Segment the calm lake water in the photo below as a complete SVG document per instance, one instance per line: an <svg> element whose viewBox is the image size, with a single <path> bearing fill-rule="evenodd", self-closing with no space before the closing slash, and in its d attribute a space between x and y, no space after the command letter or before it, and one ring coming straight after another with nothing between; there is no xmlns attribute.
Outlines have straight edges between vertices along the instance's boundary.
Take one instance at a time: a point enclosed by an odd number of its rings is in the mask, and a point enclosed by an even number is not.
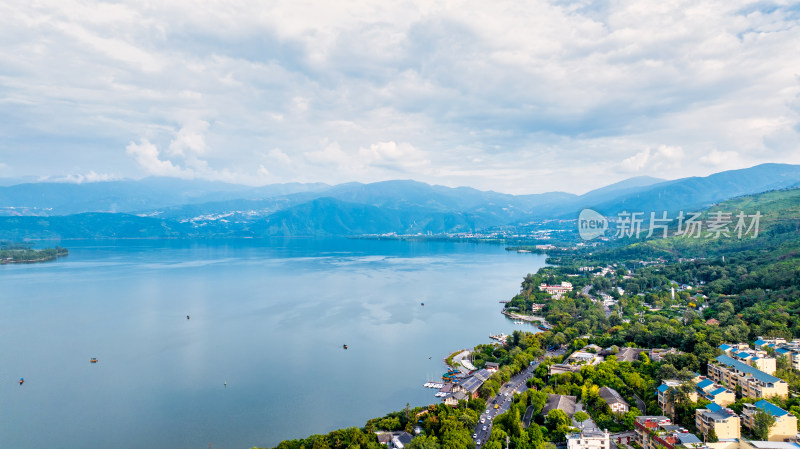
<svg viewBox="0 0 800 449"><path fill-rule="evenodd" d="M531 327L515 325L500 314L500 301L517 294L522 277L544 265L544 256L506 252L501 246L460 243L293 239L278 240L66 242L71 255L54 263L0 267L0 448L199 448L244 448L276 445L279 441L351 426L363 426L367 419L406 407L438 402L434 390L421 388L427 379L438 379L443 371L442 359L455 350L489 342L488 334Z"/></svg>

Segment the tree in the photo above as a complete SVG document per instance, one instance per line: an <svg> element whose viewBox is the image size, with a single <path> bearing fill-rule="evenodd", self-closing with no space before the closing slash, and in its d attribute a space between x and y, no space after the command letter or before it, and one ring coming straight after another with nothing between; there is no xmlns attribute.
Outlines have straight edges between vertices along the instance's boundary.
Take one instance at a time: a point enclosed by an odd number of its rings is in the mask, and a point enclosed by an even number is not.
<svg viewBox="0 0 800 449"><path fill-rule="evenodd" d="M753 421L754 425L753 432L757 440L768 441L770 428L772 428L776 421L775 417L763 410L757 410L753 417Z"/></svg>
<svg viewBox="0 0 800 449"><path fill-rule="evenodd" d="M421 435L412 440L408 447L410 449L440 449L440 446L436 437L435 436Z"/></svg>
<svg viewBox="0 0 800 449"><path fill-rule="evenodd" d="M591 417L586 413L582 411L579 411L574 414L574 420L582 424L582 423L587 420Z"/></svg>
<svg viewBox="0 0 800 449"><path fill-rule="evenodd" d="M707 434L707 442L709 443L713 443L718 442L718 437L714 429L715 428L710 428Z"/></svg>

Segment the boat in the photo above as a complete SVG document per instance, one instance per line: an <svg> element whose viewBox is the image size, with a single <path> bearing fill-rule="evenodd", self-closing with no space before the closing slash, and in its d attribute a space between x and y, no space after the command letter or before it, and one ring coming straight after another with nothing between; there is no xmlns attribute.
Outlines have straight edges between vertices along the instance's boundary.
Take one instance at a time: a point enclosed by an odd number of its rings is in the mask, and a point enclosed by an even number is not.
<svg viewBox="0 0 800 449"><path fill-rule="evenodd" d="M346 349L344 350L348 349L348 345L344 344L343 347L343 349Z"/></svg>
<svg viewBox="0 0 800 449"><path fill-rule="evenodd" d="M422 305L420 306L424 306L425 305L424 302L419 303Z"/></svg>
<svg viewBox="0 0 800 449"><path fill-rule="evenodd" d="M90 363L97 363L98 361L98 359L94 357L90 359Z"/></svg>
<svg viewBox="0 0 800 449"><path fill-rule="evenodd" d="M20 378L19 383L19 385L23 385L24 381L24 378Z"/></svg>
<svg viewBox="0 0 800 449"><path fill-rule="evenodd" d="M189 314L188 316L187 314L186 319L189 320L190 318Z"/></svg>

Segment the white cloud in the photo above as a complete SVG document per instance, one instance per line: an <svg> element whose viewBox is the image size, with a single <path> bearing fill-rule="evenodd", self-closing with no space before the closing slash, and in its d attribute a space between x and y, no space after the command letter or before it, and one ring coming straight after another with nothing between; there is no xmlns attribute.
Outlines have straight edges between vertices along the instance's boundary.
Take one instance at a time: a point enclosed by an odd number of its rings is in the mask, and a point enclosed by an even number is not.
<svg viewBox="0 0 800 449"><path fill-rule="evenodd" d="M525 193L558 189L578 191L632 174L678 177L762 162L799 162L800 56L794 44L800 40L800 19L789 4L777 3L768 9L748 0L590 2L535 1L387 2L360 0L349 8L335 2L210 1L202 5L184 0L157 3L44 0L0 3L0 114L15 118L14 125L0 129L0 158L21 175L64 176L63 166L76 173L114 173L124 177L148 174L253 182L318 181L369 181L399 177Z"/></svg>
<svg viewBox="0 0 800 449"><path fill-rule="evenodd" d="M142 169L149 175L184 177L191 177L191 173L182 169L174 164L169 160L164 160L160 159L160 154L157 147L146 139L142 139L139 143L130 142L126 148L126 154L133 156Z"/></svg>
<svg viewBox="0 0 800 449"><path fill-rule="evenodd" d="M675 146L661 145L654 149L648 148L637 153L623 160L619 165L623 170L634 173L640 172L646 170L651 173L669 169L679 168L685 156L683 148Z"/></svg>

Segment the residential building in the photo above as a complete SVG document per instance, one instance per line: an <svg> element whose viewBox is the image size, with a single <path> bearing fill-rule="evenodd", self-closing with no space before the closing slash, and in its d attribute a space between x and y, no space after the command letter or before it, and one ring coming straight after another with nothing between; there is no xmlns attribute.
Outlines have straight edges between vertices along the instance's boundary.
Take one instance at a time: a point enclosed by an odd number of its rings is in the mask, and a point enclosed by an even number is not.
<svg viewBox="0 0 800 449"><path fill-rule="evenodd" d="M599 390L599 395L602 399L606 401L613 413L627 413L629 410L629 405L621 395L615 390L611 388L607 387L601 387Z"/></svg>
<svg viewBox="0 0 800 449"><path fill-rule="evenodd" d="M698 394L703 398L721 406L725 407L735 402L736 399L734 391L728 389L719 384L715 383L710 379L704 376L697 376L694 380Z"/></svg>
<svg viewBox="0 0 800 449"><path fill-rule="evenodd" d="M599 431L593 431L570 434L566 436L567 444L567 449L610 449L610 436L607 430L603 432Z"/></svg>
<svg viewBox="0 0 800 449"><path fill-rule="evenodd" d="M413 438L413 436L407 432L403 431L394 433L391 442L392 447L395 449L403 449L408 446Z"/></svg>
<svg viewBox="0 0 800 449"><path fill-rule="evenodd" d="M786 357L790 367L796 370L800 370L800 339L795 339L791 341L788 341L782 338L775 338L773 339L760 337L755 341L754 346L757 348L765 349L769 348L774 350L777 356L782 357Z"/></svg>
<svg viewBox="0 0 800 449"><path fill-rule="evenodd" d="M734 412L717 404L711 403L704 409L696 409L696 419L695 423L698 430L707 441L709 431L713 429L718 439L740 438L741 421L738 415Z"/></svg>
<svg viewBox="0 0 800 449"><path fill-rule="evenodd" d="M770 357L766 351L762 349L751 349L744 343L730 345L726 344L720 345L719 348L726 355L734 359L754 367L768 374L773 375L776 370L776 358Z"/></svg>
<svg viewBox="0 0 800 449"><path fill-rule="evenodd" d="M759 398L777 396L783 398L788 398L788 384L781 379L766 373L738 360L726 355L720 355L708 363L708 376L715 381L731 388L740 387L744 397Z"/></svg>
<svg viewBox="0 0 800 449"><path fill-rule="evenodd" d="M548 398L541 412L544 417L552 410L558 409L564 411L568 417L572 418L576 411L576 397L572 396L553 394L548 394Z"/></svg>
<svg viewBox="0 0 800 449"><path fill-rule="evenodd" d="M745 404L742 413L742 422L744 426L753 429L754 427L754 416L758 410L762 410L775 417L775 424L769 429L768 438L769 441L783 441L787 439L796 437L798 432L797 426L798 422L796 416L768 401L762 399L754 404Z"/></svg>
<svg viewBox="0 0 800 449"><path fill-rule="evenodd" d="M458 391L449 394L445 396L444 401L445 404L451 406L456 407L459 401L464 400L468 400L469 398L466 393L462 391Z"/></svg>
<svg viewBox="0 0 800 449"><path fill-rule="evenodd" d="M665 416L638 416L634 423L634 430L636 438L636 442L644 449L676 449L676 447L683 446L690 448L700 448L703 444L701 440L682 427L675 425Z"/></svg>
<svg viewBox="0 0 800 449"><path fill-rule="evenodd" d="M494 372L498 371L499 368L499 364L495 362L486 362L485 367L486 370L490 372Z"/></svg>
<svg viewBox="0 0 800 449"><path fill-rule="evenodd" d="M673 379L664 380L660 386L658 387L656 392L658 399L658 403L663 413L670 416L674 416L674 405L672 400L671 400L669 391L680 386L686 382ZM698 397L697 391L692 391L688 393L688 397L691 401L696 402Z"/></svg>

